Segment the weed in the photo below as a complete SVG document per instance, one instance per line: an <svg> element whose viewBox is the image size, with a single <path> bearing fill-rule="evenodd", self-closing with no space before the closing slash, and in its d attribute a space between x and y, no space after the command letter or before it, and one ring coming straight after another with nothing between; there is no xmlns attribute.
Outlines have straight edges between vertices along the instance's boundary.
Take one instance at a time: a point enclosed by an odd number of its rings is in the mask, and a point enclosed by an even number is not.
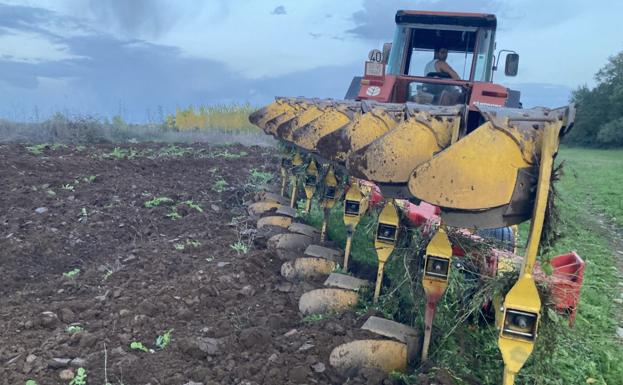
<svg viewBox="0 0 623 385"><path fill-rule="evenodd" d="M72 192L76 190L75 189L74 185L70 184L65 184L61 186L62 189L67 190Z"/></svg>
<svg viewBox="0 0 623 385"><path fill-rule="evenodd" d="M168 346L171 341L171 333L172 333L174 329L170 329L163 334L158 336L155 343L158 348L162 350L166 348L166 346Z"/></svg>
<svg viewBox="0 0 623 385"><path fill-rule="evenodd" d="M77 325L71 325L66 328L66 332L70 334L73 334L78 333L83 331L85 329L81 326Z"/></svg>
<svg viewBox="0 0 623 385"><path fill-rule="evenodd" d="M34 380L30 379L26 381L25 385L38 385L38 383Z"/></svg>
<svg viewBox="0 0 623 385"><path fill-rule="evenodd" d="M73 279L78 276L78 274L82 271L78 268L76 268L74 269L63 273L63 276L68 278Z"/></svg>
<svg viewBox="0 0 623 385"><path fill-rule="evenodd" d="M163 205L169 205L174 203L174 200L170 198L163 196L159 197L156 197L150 200L145 202L144 205L147 208L151 208Z"/></svg>
<svg viewBox="0 0 623 385"><path fill-rule="evenodd" d="M249 184L253 186L257 186L265 184L272 180L274 178L274 174L270 172L266 172L260 171L254 168L253 167L250 171L250 176L248 181L248 185Z"/></svg>
<svg viewBox="0 0 623 385"><path fill-rule="evenodd" d="M201 242L200 241L192 240L188 239L187 241L186 239L186 245L189 246L193 248L197 248L201 246Z"/></svg>
<svg viewBox="0 0 623 385"><path fill-rule="evenodd" d="M86 369L85 369L81 367L77 369L76 374L72 381L68 384L71 385L87 385L87 374Z"/></svg>
<svg viewBox="0 0 623 385"><path fill-rule="evenodd" d="M181 203L186 205L191 208L201 213L205 212L204 211L201 206L195 203L191 200L186 200L188 201L181 202Z"/></svg>
<svg viewBox="0 0 623 385"><path fill-rule="evenodd" d="M228 185L227 181L225 181L222 177L215 182L214 183L212 187L214 191L218 192L219 193L224 191Z"/></svg>
<svg viewBox="0 0 623 385"><path fill-rule="evenodd" d="M137 350L149 353L150 351L144 344L138 341L134 341L130 343L130 348L134 350Z"/></svg>
<svg viewBox="0 0 623 385"><path fill-rule="evenodd" d="M43 149L44 150L49 146L46 144L36 144L38 145L27 146L26 149L28 151L32 154L35 155L39 155L43 153Z"/></svg>
<svg viewBox="0 0 623 385"><path fill-rule="evenodd" d="M239 255L248 253L249 249L249 246L246 244L240 241L238 241L235 243L230 245L231 248L236 251Z"/></svg>
<svg viewBox="0 0 623 385"><path fill-rule="evenodd" d="M86 183L94 183L97 177L95 176L97 175L90 175L88 176L83 178L82 180Z"/></svg>
<svg viewBox="0 0 623 385"><path fill-rule="evenodd" d="M129 159L133 159L140 155L139 154L138 151L133 148L128 149L124 149L119 147L115 147L111 153L104 155L104 157L109 158L113 158L118 160Z"/></svg>
<svg viewBox="0 0 623 385"><path fill-rule="evenodd" d="M170 219L175 221L176 220L182 219L182 215L178 213L175 207L172 207L171 212L166 215L166 217L170 218Z"/></svg>
<svg viewBox="0 0 623 385"><path fill-rule="evenodd" d="M56 151L62 148L64 149L69 147L68 146L64 144L59 143L55 143L50 146L52 150Z"/></svg>
<svg viewBox="0 0 623 385"><path fill-rule="evenodd" d="M46 192L47 195L51 197L57 196L56 195L56 194L53 190L49 189Z"/></svg>
<svg viewBox="0 0 623 385"><path fill-rule="evenodd" d="M175 243L174 245L174 249L178 251L184 251L185 247L186 246L182 243Z"/></svg>

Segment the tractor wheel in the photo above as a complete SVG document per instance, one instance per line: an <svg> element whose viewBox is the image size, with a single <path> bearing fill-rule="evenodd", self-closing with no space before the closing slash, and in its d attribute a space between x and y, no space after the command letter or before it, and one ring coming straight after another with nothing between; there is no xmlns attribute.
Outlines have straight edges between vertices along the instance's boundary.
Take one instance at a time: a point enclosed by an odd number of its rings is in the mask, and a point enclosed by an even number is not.
<svg viewBox="0 0 623 385"><path fill-rule="evenodd" d="M517 241L513 229L510 227L503 227L501 228L489 229L485 229L479 230L475 233L480 237L494 241L500 244L500 248L506 251L514 251L515 246Z"/></svg>

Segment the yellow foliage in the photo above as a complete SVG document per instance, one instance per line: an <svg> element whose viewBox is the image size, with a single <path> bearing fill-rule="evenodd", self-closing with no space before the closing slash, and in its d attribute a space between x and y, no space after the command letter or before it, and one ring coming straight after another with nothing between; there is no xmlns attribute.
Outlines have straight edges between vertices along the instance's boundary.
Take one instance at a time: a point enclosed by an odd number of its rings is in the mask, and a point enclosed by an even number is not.
<svg viewBox="0 0 623 385"><path fill-rule="evenodd" d="M192 130L207 131L211 131L215 130L233 132L259 132L258 128L250 124L247 117L255 110L248 104L243 105L230 105L200 106L196 109L191 106L185 109L180 108L176 109L175 115L167 115L165 125L170 128L175 128L181 131Z"/></svg>

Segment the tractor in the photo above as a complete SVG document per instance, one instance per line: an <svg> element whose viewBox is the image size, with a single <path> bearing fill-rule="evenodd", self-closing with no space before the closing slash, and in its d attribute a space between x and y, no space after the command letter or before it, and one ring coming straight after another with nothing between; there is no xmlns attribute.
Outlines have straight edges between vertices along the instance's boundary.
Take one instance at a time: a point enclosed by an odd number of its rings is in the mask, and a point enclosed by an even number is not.
<svg viewBox="0 0 623 385"><path fill-rule="evenodd" d="M553 258L554 274L548 277L541 272L536 259L550 202L553 164L561 137L573 127L574 107L522 109L520 93L492 82L503 54L505 54L504 74L513 77L518 73L519 54L508 50L495 51L496 16L489 14L416 11L400 10L395 15L396 27L393 42L384 44L383 50L372 50L364 68L364 76L353 79L344 100L297 98L277 98L275 102L253 113L249 120L297 152L293 160L288 157L282 162L283 195L287 178L295 177L291 196L291 206L295 201L298 181L304 181L308 205L314 193L330 193L331 207L337 198L334 171L342 170L348 177L350 187L344 196L344 220L351 233L374 195L388 201L380 214L375 240L379 261L379 277L375 293L378 298L383 266L390 256L397 238L399 209L412 227L435 221L423 261L422 283L427 299L422 357L426 358L436 304L447 287L452 259L459 257L448 236L449 228L463 229L477 240L479 235L507 238L512 232L509 227L531 220L525 255L508 258L492 249L491 275L508 268L508 261L518 261L519 278L505 296L494 302L499 347L504 361L504 385L510 385L532 351L537 338L541 304L535 281L544 281L558 294L556 308L574 315L582 282L584 263L575 252ZM331 180L329 188L323 188L322 181ZM346 247L346 265L350 246L350 238ZM328 170L325 178L319 170Z"/></svg>

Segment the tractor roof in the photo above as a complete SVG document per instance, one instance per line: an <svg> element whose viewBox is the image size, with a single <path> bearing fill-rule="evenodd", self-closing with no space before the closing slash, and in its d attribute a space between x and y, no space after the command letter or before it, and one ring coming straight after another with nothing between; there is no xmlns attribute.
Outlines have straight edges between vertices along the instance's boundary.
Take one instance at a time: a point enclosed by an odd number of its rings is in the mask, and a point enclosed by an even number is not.
<svg viewBox="0 0 623 385"><path fill-rule="evenodd" d="M477 27L495 28L497 23L495 15L491 14L474 13L441 12L431 11L399 10L396 14L395 20L397 24L410 23L440 25L451 25Z"/></svg>

